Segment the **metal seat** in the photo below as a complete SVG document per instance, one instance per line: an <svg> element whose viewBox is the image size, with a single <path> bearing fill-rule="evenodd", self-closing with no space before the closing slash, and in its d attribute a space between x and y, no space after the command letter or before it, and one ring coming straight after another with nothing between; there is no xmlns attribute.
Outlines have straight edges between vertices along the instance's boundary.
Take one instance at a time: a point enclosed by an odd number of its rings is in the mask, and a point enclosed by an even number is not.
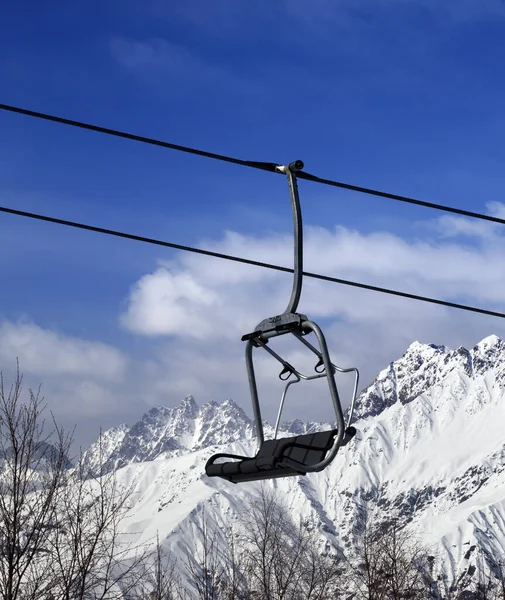
<svg viewBox="0 0 505 600"><path fill-rule="evenodd" d="M267 440L262 443L258 452L254 458L222 453L211 456L206 465L206 472L208 476L218 476L234 483L300 475L306 475L307 471L322 462L333 445L337 433L336 429L284 438ZM357 431L350 426L346 431L346 437L350 440ZM223 463L215 462L221 458L234 459Z"/></svg>

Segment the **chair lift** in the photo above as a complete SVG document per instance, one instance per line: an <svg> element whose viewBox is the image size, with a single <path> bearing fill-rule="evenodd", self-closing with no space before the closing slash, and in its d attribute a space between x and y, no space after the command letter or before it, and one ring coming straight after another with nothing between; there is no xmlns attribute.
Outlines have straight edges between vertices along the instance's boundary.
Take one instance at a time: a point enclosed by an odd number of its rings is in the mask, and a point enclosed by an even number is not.
<svg viewBox="0 0 505 600"><path fill-rule="evenodd" d="M259 447L256 456L250 457L221 453L213 455L206 464L206 474L210 477L220 477L234 483L301 475L321 471L333 461L340 447L347 444L356 434L356 429L351 425L359 378L359 373L356 368L342 369L331 362L325 338L319 326L304 315L296 312L301 294L303 271L303 238L302 219L296 175L305 165L299 160L285 166L275 166L276 170L287 176L294 222L294 276L291 297L284 313L265 319L259 323L253 332L245 335L240 339L247 342L245 356ZM277 439L281 415L288 389L292 384L327 377L330 393L336 417L336 429L284 438ZM264 349L283 365L279 377L283 382L294 376L285 386L279 408L273 438L265 441L252 355L254 347ZM304 375L287 362L268 345L269 339L291 333L316 355L315 375ZM344 425L344 417L334 376L336 371L343 373L353 372L355 376L353 395L347 425ZM319 342L319 350L303 337L313 332ZM224 462L216 462L221 459L231 459Z"/></svg>

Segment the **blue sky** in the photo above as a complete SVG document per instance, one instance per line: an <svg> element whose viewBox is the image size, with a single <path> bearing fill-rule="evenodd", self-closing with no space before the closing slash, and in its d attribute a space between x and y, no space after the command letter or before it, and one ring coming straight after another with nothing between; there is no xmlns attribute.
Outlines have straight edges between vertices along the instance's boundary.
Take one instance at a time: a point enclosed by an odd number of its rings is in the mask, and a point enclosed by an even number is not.
<svg viewBox="0 0 505 600"><path fill-rule="evenodd" d="M46 3L25 0L0 7L0 102L249 159L282 163L301 158L313 174L480 211L502 214L505 107L505 4L500 1L371 0L248 2L89 1L82 9L57 0ZM79 440L90 440L99 424L106 426L139 417L151 404L180 402L185 393L194 393L199 402L231 396L249 409L239 329L228 339L225 315L230 310L248 330L259 318L284 308L290 282L285 276L261 274L156 248L4 215L0 217L0 320L5 331L0 345L1 369L10 371L17 355L29 381L42 381L50 405L65 423L80 422ZM187 244L218 248L289 265L290 212L285 181L281 177L5 113L0 114L0 204ZM307 269L503 310L505 295L501 257L505 253L501 230L396 203L300 182L308 244ZM365 383L415 339L450 345L473 344L491 333L504 334L502 322L349 290L307 286L308 305L329 329L335 353L344 362L363 369ZM325 408L309 414L301 397L294 400L292 416L326 418ZM209 337L194 338L182 326L201 322ZM110 372L96 373L97 347L101 365L111 360ZM49 367L40 355L53 356Z"/></svg>

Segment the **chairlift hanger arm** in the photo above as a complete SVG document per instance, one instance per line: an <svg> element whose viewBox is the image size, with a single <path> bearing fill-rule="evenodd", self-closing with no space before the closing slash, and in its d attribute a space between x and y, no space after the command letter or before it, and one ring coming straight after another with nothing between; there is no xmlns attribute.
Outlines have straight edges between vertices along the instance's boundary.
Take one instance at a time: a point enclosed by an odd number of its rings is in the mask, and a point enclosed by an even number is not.
<svg viewBox="0 0 505 600"><path fill-rule="evenodd" d="M284 313L295 313L297 309L301 295L303 276L303 229L301 207L300 203L296 173L303 169L304 164L301 160L297 160L286 166L278 166L277 170L286 174L288 182L293 216L294 234L294 271L293 284L291 296L287 307Z"/></svg>
<svg viewBox="0 0 505 600"><path fill-rule="evenodd" d="M277 171L286 174L290 196L293 219L294 247L294 258L293 281L291 295L286 310L281 314L265 319L258 324L253 332L242 336L242 341L255 340L260 338L264 341L282 334L294 327L299 327L307 317L296 313L301 295L303 279L303 228L302 215L296 173L302 170L304 166L303 161L297 160L287 165L275 167Z"/></svg>
<svg viewBox="0 0 505 600"><path fill-rule="evenodd" d="M275 166L276 170L287 175L293 217L294 237L294 274L291 294L288 305L284 313L265 319L258 324L253 332L243 336L242 340L246 342L245 357L259 448L254 457L242 457L235 455L219 454L210 458L206 466L206 475L221 477L235 483L301 475L322 470L332 462L341 446L346 445L356 433L355 429L349 426L352 418L358 382L358 369L342 369L331 362L325 337L319 326L304 315L297 312L302 289L303 271L303 237L302 216L296 175L304 166L302 161L296 161L285 166ZM302 380L308 381L324 377L327 379L330 395L335 413L336 425L334 429L284 438L277 438L282 412L288 389ZM253 348L263 348L282 365L281 379L286 380L293 376L285 385L276 421L274 438L265 441L253 359ZM270 339L289 333L301 340L319 359L315 375L309 376L301 373L269 346ZM346 372L354 371L356 375L353 398L347 429L335 379L335 371ZM303 338L313 332L319 345L319 350ZM218 458L230 458L239 462L215 463ZM318 365L324 366L320 371Z"/></svg>

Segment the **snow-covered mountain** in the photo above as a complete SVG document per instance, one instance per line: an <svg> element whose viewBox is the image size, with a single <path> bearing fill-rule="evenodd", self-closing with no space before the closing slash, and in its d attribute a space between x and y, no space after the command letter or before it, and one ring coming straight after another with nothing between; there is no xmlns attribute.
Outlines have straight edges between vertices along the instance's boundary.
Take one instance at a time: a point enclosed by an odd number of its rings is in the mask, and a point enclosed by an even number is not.
<svg viewBox="0 0 505 600"><path fill-rule="evenodd" d="M381 520L395 516L419 534L443 564L451 580L456 580L475 566L479 549L482 556L499 558L505 556L505 341L491 335L469 350L413 343L402 357L385 368L359 396L355 425L358 431L354 440L339 452L334 462L322 473L270 482L283 495L291 510L302 516L330 544L350 551L364 504L372 518ZM155 407L130 429L123 425L105 433L102 451L109 469L118 469L119 478L135 482L137 493L135 508L128 519L128 531L142 544L159 533L163 543L176 553L198 544L196 524L204 507L207 520L215 524L234 522L248 497L259 489L257 483L234 485L223 480L206 478L203 465L211 454L221 451L252 455L256 447L251 419L232 401L210 402L199 407L190 395L176 408ZM284 425L283 431L303 432L320 428L325 424L304 424L298 421ZM90 465L98 464L96 443L86 454Z"/></svg>
<svg viewBox="0 0 505 600"><path fill-rule="evenodd" d="M84 457L87 468L97 472L101 463L105 472L116 470L129 464L171 458L209 447L223 447L238 442L255 446L254 423L239 406L231 399L226 400L220 404L215 401L211 401L199 407L192 396L188 394L181 404L172 409L162 406L153 408L144 415L141 420L130 428L123 424L108 430L86 451ZM327 423L304 423L298 419L282 423L282 435L293 435L305 433L329 427ZM265 436L274 434L271 425L265 422Z"/></svg>

